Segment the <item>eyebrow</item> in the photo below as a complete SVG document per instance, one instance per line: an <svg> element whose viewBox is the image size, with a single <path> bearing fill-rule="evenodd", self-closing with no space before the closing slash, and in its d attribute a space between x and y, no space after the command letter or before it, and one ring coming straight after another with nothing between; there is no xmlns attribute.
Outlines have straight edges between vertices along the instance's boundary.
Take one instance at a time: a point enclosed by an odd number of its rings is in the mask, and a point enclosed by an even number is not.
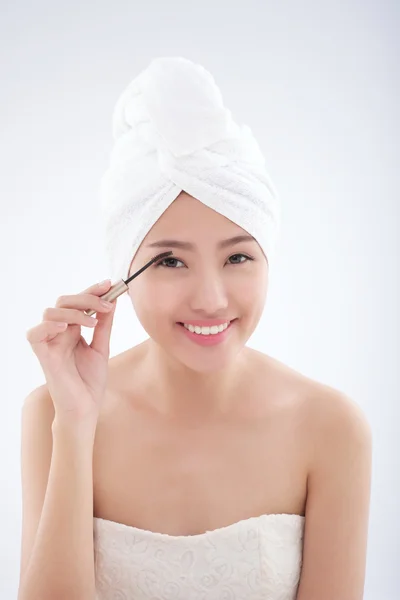
<svg viewBox="0 0 400 600"><path fill-rule="evenodd" d="M176 240L170 239L164 239L148 244L147 247L153 247L162 248L166 247L183 249L193 251L196 249L196 245L190 242ZM252 241L254 242L256 241L254 237L246 234L247 235L238 235L231 238L225 239L220 241L217 245L218 248L223 248L244 242Z"/></svg>

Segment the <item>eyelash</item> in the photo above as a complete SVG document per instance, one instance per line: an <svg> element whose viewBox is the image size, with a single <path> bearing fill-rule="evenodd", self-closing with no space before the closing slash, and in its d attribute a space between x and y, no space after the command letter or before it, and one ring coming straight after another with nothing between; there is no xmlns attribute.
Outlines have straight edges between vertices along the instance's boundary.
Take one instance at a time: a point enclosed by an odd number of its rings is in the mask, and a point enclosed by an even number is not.
<svg viewBox="0 0 400 600"><path fill-rule="evenodd" d="M162 266L160 267L171 268L175 268L173 267L169 267L163 263L165 263L165 261L176 260L174 261L184 262L176 257L168 257L163 259L154 265L155 267ZM244 264L248 261L254 261L255 259L249 256L242 253L237 253L232 255L231 255L228 260L235 256L242 256L246 258L248 260L237 263L233 263L233 265L237 265Z"/></svg>

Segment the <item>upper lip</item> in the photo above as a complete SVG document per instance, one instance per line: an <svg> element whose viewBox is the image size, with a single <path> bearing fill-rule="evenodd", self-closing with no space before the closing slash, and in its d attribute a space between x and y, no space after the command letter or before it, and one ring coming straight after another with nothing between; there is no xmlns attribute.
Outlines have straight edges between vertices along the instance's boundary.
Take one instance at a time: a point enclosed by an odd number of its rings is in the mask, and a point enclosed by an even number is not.
<svg viewBox="0 0 400 600"><path fill-rule="evenodd" d="M218 326L227 323L235 319L222 319L206 320L192 319L194 320L189 320L180 322L180 323L191 324L195 326L207 327Z"/></svg>

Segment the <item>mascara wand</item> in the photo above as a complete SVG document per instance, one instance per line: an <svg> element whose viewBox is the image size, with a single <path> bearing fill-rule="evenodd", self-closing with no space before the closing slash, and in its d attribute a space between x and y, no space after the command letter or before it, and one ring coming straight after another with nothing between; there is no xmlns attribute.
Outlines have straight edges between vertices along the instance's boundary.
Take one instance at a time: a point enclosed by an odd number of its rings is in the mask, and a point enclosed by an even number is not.
<svg viewBox="0 0 400 600"><path fill-rule="evenodd" d="M111 302L117 298L128 290L128 283L134 279L155 262L169 256L174 253L172 251L168 251L157 255L153 258L145 265L132 275L126 280L122 279L114 284L112 286L104 295L100 296L101 299L107 301ZM92 316L96 311L92 309L83 311L88 316Z"/></svg>

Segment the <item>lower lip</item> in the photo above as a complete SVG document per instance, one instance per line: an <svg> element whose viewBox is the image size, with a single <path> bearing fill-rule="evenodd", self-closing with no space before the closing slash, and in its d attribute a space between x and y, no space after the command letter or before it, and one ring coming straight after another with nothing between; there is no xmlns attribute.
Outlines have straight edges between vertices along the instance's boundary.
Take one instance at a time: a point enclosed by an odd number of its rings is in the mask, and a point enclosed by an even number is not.
<svg viewBox="0 0 400 600"><path fill-rule="evenodd" d="M189 339L202 346L206 346L215 345L223 342L227 338L230 328L235 320L231 321L227 328L221 332L216 334L212 334L206 335L193 333L183 326L184 325L178 324L178 325L183 331Z"/></svg>

